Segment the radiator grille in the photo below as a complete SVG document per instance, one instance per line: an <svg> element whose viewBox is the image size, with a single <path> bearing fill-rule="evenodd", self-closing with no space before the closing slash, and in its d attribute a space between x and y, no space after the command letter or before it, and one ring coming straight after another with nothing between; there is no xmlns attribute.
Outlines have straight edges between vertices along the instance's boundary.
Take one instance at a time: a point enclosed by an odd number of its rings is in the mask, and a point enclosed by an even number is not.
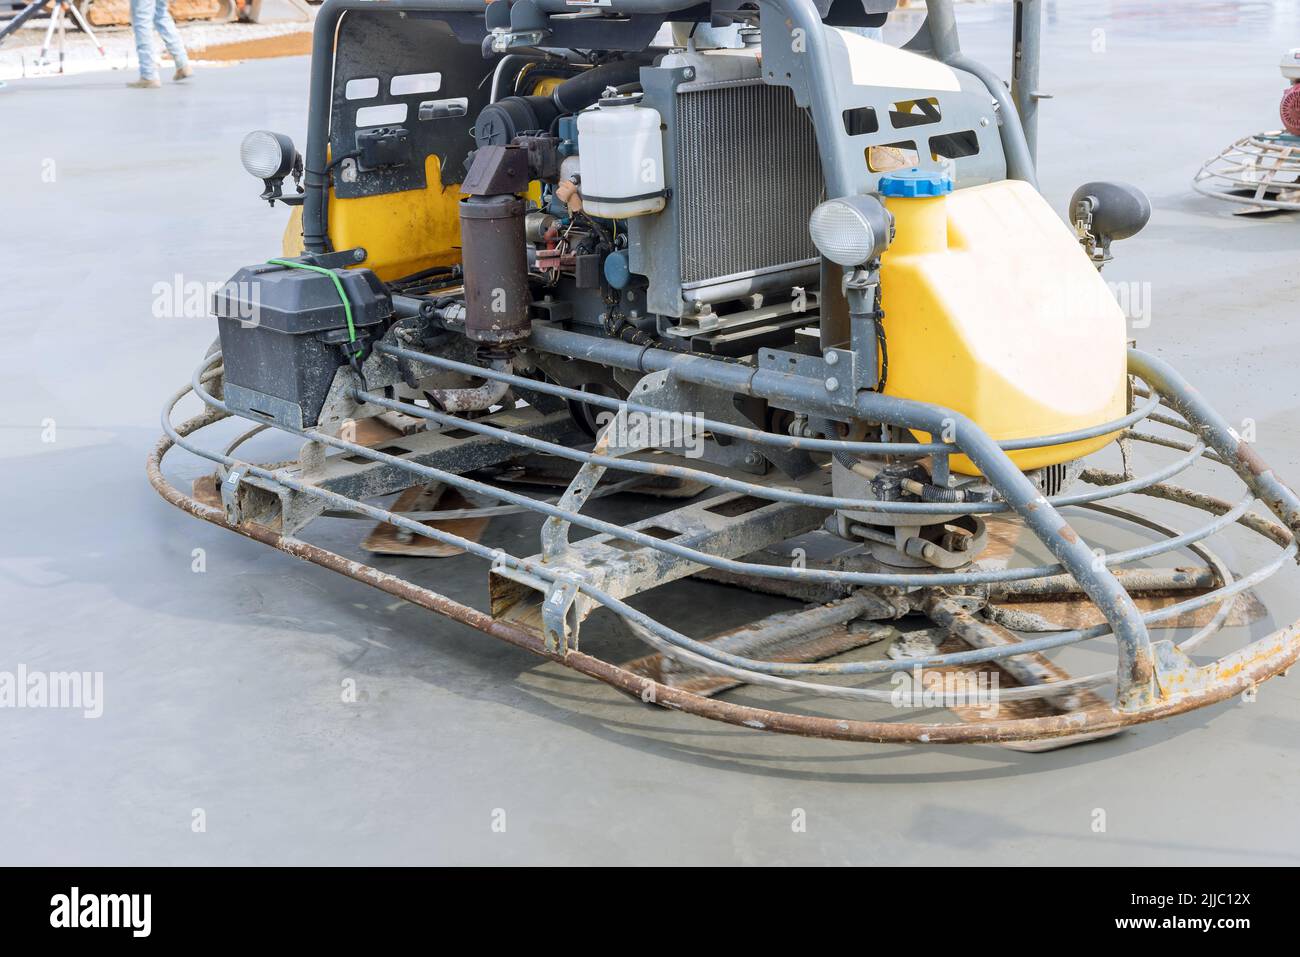
<svg viewBox="0 0 1300 957"><path fill-rule="evenodd" d="M685 91L678 95L676 154L677 181L674 196L681 218L680 247L683 285L817 258L806 224L813 209L824 196L824 186L812 124L806 111L796 106L790 89L759 83Z"/></svg>

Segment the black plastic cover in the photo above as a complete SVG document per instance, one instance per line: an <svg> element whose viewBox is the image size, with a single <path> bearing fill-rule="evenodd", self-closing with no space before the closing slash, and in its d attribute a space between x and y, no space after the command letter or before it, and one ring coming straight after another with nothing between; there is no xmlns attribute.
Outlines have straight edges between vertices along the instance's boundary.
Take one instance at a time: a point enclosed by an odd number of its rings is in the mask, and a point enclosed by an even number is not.
<svg viewBox="0 0 1300 957"><path fill-rule="evenodd" d="M224 369L224 398L230 409L292 428L310 428L315 426L338 369L349 361L344 345L348 318L331 276L310 271L264 264L241 269L213 299L213 313L218 317ZM352 306L353 324L361 341L382 332L393 315L393 304L382 282L368 269L336 270Z"/></svg>
<svg viewBox="0 0 1300 957"><path fill-rule="evenodd" d="M242 268L213 296L212 311L217 317L238 320L244 325L291 335L313 334L346 327L346 312L331 277L312 271L266 264ZM382 281L368 269L334 270L342 282L352 308L354 326L358 328L375 325L391 318L393 311L391 300Z"/></svg>

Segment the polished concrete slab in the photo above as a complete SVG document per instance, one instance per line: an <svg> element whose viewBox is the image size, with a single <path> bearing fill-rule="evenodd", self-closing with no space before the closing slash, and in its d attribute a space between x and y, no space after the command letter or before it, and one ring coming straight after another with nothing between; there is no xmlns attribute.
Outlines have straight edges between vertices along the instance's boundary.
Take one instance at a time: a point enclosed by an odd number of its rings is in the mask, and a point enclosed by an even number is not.
<svg viewBox="0 0 1300 957"><path fill-rule="evenodd" d="M771 863L1294 863L1300 859L1298 694L1294 678L1266 684L1256 702L1221 706L1086 747L1034 756L993 749L875 747L779 738L650 709L508 646L183 515L160 501L144 479L162 400L185 380L215 330L173 290L225 278L238 266L278 252L283 212L269 210L238 163L239 138L252 127L282 130L303 141L307 60L299 58L218 68L159 91L128 91L117 74L13 82L0 92L0 221L3 225L0 465L6 520L0 543L0 670L103 671L103 716L63 710L0 709L0 863L428 863L432 862ZM1300 37L1294 3L1048 2L1042 121L1042 189L1058 210L1085 179L1124 179L1148 190L1156 212L1145 234L1120 246L1107 277L1148 291L1151 319L1133 331L1143 345L1172 361L1233 419L1256 422L1259 452L1285 475L1300 475L1299 215L1246 220L1189 189L1198 164L1239 135L1277 125L1278 57ZM1008 6L961 6L962 38L970 51L1005 73ZM473 604L486 600L484 573L470 562L381 561ZM676 585L684 629L704 635L727 617L707 585ZM531 554L536 524L513 519L493 525L489 540ZM337 521L322 525L318 540L356 555L362 525ZM1279 595L1273 625L1300 615ZM178 481L203 471L193 460L176 460ZM612 653L633 648L610 635Z"/></svg>

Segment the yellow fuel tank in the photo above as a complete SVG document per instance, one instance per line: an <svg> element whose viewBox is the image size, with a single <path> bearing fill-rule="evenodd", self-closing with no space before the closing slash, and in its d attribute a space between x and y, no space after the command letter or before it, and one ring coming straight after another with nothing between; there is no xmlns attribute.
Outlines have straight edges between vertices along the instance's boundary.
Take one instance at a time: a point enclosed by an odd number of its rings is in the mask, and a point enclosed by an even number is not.
<svg viewBox="0 0 1300 957"><path fill-rule="evenodd" d="M895 218L896 236L881 261L881 288L888 356L886 394L940 404L966 415L997 440L1055 434L1092 426L1123 416L1126 409L1126 335L1124 314L1070 230L1031 185L1018 181L1001 181L938 195L887 195L885 202ZM1010 454L1020 469L1029 470L1081 457L1107 444L1116 433L1096 438ZM980 474L966 456L953 456L950 468L965 475Z"/></svg>

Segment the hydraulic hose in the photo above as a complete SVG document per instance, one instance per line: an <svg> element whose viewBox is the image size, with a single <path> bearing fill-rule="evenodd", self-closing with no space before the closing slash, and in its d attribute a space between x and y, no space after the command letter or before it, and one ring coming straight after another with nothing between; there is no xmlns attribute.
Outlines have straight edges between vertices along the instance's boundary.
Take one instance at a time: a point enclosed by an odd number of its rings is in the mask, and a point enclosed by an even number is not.
<svg viewBox="0 0 1300 957"><path fill-rule="evenodd" d="M651 63L653 58L645 55L637 55L604 63L560 83L552 93L552 100L562 113L574 113L586 108L596 101L606 87L619 87L638 81L640 68Z"/></svg>
<svg viewBox="0 0 1300 957"><path fill-rule="evenodd" d="M942 503L961 503L969 501L984 501L989 497L982 495L970 496L965 489L944 487L900 476L899 484L903 490L919 497L922 501ZM868 480L873 480L881 473L882 469L855 457L846 451L834 452L834 457L841 465Z"/></svg>

